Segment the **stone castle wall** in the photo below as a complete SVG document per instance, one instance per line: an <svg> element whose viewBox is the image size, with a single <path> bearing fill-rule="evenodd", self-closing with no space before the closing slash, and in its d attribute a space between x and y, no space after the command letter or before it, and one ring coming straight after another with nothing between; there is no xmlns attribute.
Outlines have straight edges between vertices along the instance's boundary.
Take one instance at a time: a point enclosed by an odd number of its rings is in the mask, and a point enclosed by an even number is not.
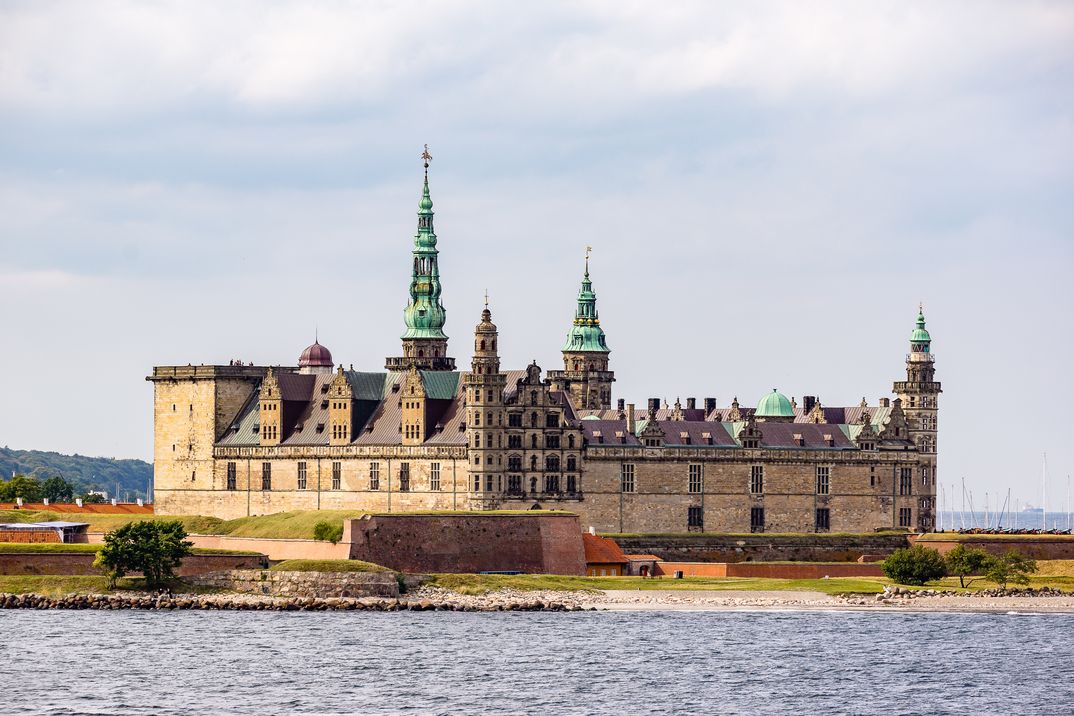
<svg viewBox="0 0 1074 716"><path fill-rule="evenodd" d="M38 552L16 553L0 553L0 575L91 575L100 576L103 572L92 565L97 553L89 552L55 553L42 553ZM228 569L255 569L265 566L265 559L260 555L203 555L195 554L185 558L175 573L179 576L187 576Z"/></svg>
<svg viewBox="0 0 1074 716"><path fill-rule="evenodd" d="M489 571L520 571L528 573L565 574L584 574L585 562L580 527L576 516L565 514L506 515L502 514L465 514L461 515L368 515L356 520L345 521L343 541L351 543L350 558L371 562L405 572L436 572L473 573Z"/></svg>
<svg viewBox="0 0 1074 716"><path fill-rule="evenodd" d="M219 589L227 589L239 592L273 596L326 598L337 597L399 597L399 581L393 572L316 572L255 570L243 569L208 573L186 580L192 584Z"/></svg>
<svg viewBox="0 0 1074 716"><path fill-rule="evenodd" d="M613 536L616 543L628 554L653 554L669 562L715 562L719 563L791 561L816 562L854 562L864 555L887 556L897 549L909 546L908 535L897 533L870 535L801 535L767 534L728 535L708 534Z"/></svg>

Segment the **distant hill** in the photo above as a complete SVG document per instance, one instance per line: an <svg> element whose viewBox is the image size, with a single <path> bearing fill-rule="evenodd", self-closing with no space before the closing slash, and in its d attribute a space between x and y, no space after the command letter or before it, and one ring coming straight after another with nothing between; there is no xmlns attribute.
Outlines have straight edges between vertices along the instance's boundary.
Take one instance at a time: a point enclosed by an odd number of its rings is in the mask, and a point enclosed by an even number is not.
<svg viewBox="0 0 1074 716"><path fill-rule="evenodd" d="M54 452L14 450L4 447L0 449L0 478L9 480L13 473L33 475L41 479L57 474L74 485L76 493L93 490L107 492L110 497L115 497L117 481L120 489L119 500L145 498L147 486L151 489L153 470L152 464L137 459L120 459L74 455L66 455Z"/></svg>

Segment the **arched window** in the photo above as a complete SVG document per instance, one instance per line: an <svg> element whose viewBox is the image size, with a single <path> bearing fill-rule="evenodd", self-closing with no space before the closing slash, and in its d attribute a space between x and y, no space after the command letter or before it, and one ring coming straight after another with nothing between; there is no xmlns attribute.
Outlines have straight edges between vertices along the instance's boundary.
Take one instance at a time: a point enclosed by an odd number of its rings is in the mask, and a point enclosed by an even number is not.
<svg viewBox="0 0 1074 716"><path fill-rule="evenodd" d="M535 434L531 434L531 448L536 450L537 446L537 435Z"/></svg>
<svg viewBox="0 0 1074 716"><path fill-rule="evenodd" d="M530 394L530 399L531 405L536 405L537 403L537 391L531 391Z"/></svg>
<svg viewBox="0 0 1074 716"><path fill-rule="evenodd" d="M530 461L530 467L531 471L536 471L537 469L537 460L538 460L537 456L531 456Z"/></svg>
<svg viewBox="0 0 1074 716"><path fill-rule="evenodd" d="M418 357L424 357L424 352L423 350L419 350L418 353Z"/></svg>
<svg viewBox="0 0 1074 716"><path fill-rule="evenodd" d="M546 457L546 470L551 471L558 471L560 466L559 456L552 455Z"/></svg>
<svg viewBox="0 0 1074 716"><path fill-rule="evenodd" d="M480 343L480 350L483 351L486 349L486 344L485 340L481 340Z"/></svg>
<svg viewBox="0 0 1074 716"><path fill-rule="evenodd" d="M568 447L572 449L575 447L575 437L573 434L569 434L568 437Z"/></svg>
<svg viewBox="0 0 1074 716"><path fill-rule="evenodd" d="M577 462L575 456L567 456L566 467L567 471L571 472L576 471L577 467Z"/></svg>
<svg viewBox="0 0 1074 716"><path fill-rule="evenodd" d="M532 412L530 417L531 427L537 427L538 423L538 416L537 412Z"/></svg>

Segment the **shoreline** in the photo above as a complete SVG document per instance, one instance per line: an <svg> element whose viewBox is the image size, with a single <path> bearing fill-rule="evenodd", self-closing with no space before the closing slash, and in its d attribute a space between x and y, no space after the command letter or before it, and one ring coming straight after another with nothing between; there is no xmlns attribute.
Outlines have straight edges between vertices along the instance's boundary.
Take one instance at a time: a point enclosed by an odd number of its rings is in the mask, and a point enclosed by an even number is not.
<svg viewBox="0 0 1074 716"><path fill-rule="evenodd" d="M192 594L153 594L144 592L52 595L0 593L0 609L120 610L295 611L448 611L477 612L534 611L563 612L675 612L786 611L902 613L978 613L1024 615L1074 614L1074 593L1054 593L1030 596L977 596L915 593L904 590L873 595L832 595L807 591L665 590L610 590L597 592L500 590L479 595L464 595L428 585L401 597L280 597L234 593Z"/></svg>

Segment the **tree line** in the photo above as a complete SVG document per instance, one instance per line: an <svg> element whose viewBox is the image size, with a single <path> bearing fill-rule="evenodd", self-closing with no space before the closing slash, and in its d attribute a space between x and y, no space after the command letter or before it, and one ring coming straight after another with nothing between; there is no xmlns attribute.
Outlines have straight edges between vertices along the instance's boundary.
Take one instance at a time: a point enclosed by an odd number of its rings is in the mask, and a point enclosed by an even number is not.
<svg viewBox="0 0 1074 716"><path fill-rule="evenodd" d="M22 497L24 501L32 501L21 491L28 490L32 496L33 485L18 483L3 489L5 482L10 483L13 475L35 480L38 487L42 488L51 477L59 477L71 486L72 498L84 496L93 491L101 491L113 495L119 484L118 500L127 497L146 497L147 486L151 485L153 469L151 464L140 460L68 455L53 452L14 450L7 447L0 447L0 479L7 479L0 483L0 501L13 501L15 497ZM48 497L50 502L57 499L44 491L35 501L39 501L40 497ZM54 483L54 489L60 485Z"/></svg>

